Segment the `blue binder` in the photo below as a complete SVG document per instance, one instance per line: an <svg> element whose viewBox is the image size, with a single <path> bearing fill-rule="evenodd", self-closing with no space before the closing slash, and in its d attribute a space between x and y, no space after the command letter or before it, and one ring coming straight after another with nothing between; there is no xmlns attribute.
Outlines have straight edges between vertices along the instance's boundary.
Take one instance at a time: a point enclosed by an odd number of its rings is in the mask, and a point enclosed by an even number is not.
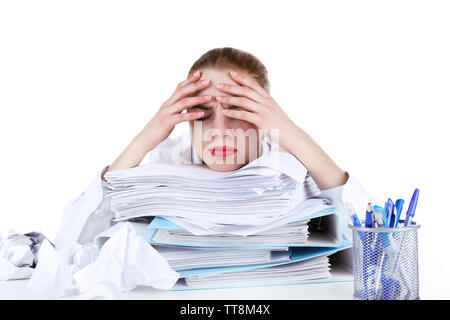
<svg viewBox="0 0 450 320"><path fill-rule="evenodd" d="M318 248L320 247L301 247L291 248L291 259L287 262L283 262L254 265L196 269L179 271L180 278L171 290L173 291L188 290L217 289L221 288L244 287L273 286L317 283L348 282L353 282L353 268L352 243L345 240L340 246L334 248L330 247ZM326 278L302 281L289 281L273 283L268 284L264 282L238 285L234 284L230 284L217 286L191 287L186 285L185 279L189 277L198 276L216 275L228 272L232 272L243 271L274 266L279 265L293 263L321 256L332 256L331 271L331 276Z"/></svg>
<svg viewBox="0 0 450 320"><path fill-rule="evenodd" d="M333 231L336 235L336 241L331 241L327 243L321 242L322 245L315 243L307 243L293 247L289 244L278 245L273 247L284 246L288 246L290 251L290 261L269 263L253 265L229 266L210 268L202 268L178 271L180 278L171 290L173 291L188 290L215 289L221 288L266 286L289 285L315 283L340 282L349 282L353 281L352 264L353 260L352 251L352 243L343 239L342 237L340 216L333 208L322 211L314 215L302 218L296 221L310 220L318 218L327 219L326 223ZM330 277L319 279L304 281L290 281L266 284L264 283L240 284L242 285L231 284L215 286L204 286L200 287L190 286L186 285L186 278L200 276L211 276L226 273L244 271L275 266L303 261L321 256L330 256L335 258L331 259L331 264ZM157 236L162 230L179 229L183 229L169 220L162 217L155 217L148 227L152 231L149 242L153 244L195 247L224 248L253 248L262 246L234 246L212 245L188 245L171 241L161 241ZM329 234L330 230L325 230L324 235Z"/></svg>
<svg viewBox="0 0 450 320"><path fill-rule="evenodd" d="M152 244L191 247L224 248L257 248L296 247L329 247L333 248L341 246L343 242L341 227L340 215L336 213L335 208L329 208L313 215L305 217L294 222L321 218L326 229L321 232L312 231L309 236L307 242L303 244L286 243L282 243L275 245L260 245L254 244L244 245L225 245L218 243L206 243L184 242L176 241L170 238L167 231L173 229L183 229L183 228L163 217L158 216L154 218L148 226L148 228L154 230L148 241Z"/></svg>

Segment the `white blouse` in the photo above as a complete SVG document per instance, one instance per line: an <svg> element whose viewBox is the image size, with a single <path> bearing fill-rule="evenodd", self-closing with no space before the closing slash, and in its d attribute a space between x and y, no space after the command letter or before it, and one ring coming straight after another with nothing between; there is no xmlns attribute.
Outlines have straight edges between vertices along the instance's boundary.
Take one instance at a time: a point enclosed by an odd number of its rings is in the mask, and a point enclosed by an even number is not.
<svg viewBox="0 0 450 320"><path fill-rule="evenodd" d="M74 242L85 245L93 242L96 236L116 223L113 221L114 215L110 208L110 199L104 197L104 193L107 186L102 177L108 166L101 169L84 192L66 204L62 214L62 222L54 242L57 251ZM346 226L352 223L351 216L353 210L360 215L365 211L368 202L374 202L374 199L354 177L346 172L349 178L345 185L325 190L321 190L322 196L330 200L340 215L342 234L344 239L352 241L351 230ZM174 138L169 136L154 149L147 154L142 163L160 162L185 163L202 163L200 159L192 146L189 131ZM274 144L267 136L263 141L263 154L270 151Z"/></svg>

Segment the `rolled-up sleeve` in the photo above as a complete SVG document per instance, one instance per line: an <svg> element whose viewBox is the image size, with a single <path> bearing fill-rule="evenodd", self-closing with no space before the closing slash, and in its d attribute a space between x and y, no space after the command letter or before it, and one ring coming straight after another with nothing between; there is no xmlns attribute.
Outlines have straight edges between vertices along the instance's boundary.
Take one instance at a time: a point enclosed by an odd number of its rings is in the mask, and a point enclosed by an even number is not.
<svg viewBox="0 0 450 320"><path fill-rule="evenodd" d="M345 184L337 187L325 190L321 190L321 196L330 200L340 215L341 227L343 238L349 241L352 241L352 232L348 225L352 223L351 215L353 214L353 209L360 219L365 212L368 202L374 202L375 200L373 196L368 192L354 176L346 172L349 178Z"/></svg>
<svg viewBox="0 0 450 320"><path fill-rule="evenodd" d="M114 216L110 208L110 200L104 197L104 191L107 186L106 182L102 179L103 175L109 166L106 166L98 173L84 192L66 204L62 212L61 223L54 242L57 251L72 243L77 242L81 244L85 244L93 241L96 235L107 229L113 224L112 220Z"/></svg>

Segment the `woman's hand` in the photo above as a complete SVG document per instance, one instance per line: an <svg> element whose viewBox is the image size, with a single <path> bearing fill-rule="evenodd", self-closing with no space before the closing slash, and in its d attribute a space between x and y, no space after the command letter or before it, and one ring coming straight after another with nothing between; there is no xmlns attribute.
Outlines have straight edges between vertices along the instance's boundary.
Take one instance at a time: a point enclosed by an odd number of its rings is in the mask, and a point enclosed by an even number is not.
<svg viewBox="0 0 450 320"><path fill-rule="evenodd" d="M210 85L210 80L197 81L201 76L201 72L196 72L184 81L180 82L171 97L165 102L162 105L154 116L135 138L145 149L147 153L158 145L170 135L176 125L182 122L194 120L202 117L205 112L197 112L183 113L184 110L190 107L210 101L212 99L211 95L206 95L191 97L187 97L196 92L204 89Z"/></svg>
<svg viewBox="0 0 450 320"><path fill-rule="evenodd" d="M335 164L332 160L309 135L294 123L265 89L261 87L255 79L241 72L231 71L229 76L237 85L231 85L222 83L217 85L218 89L234 96L228 96L216 97L217 101L243 109L241 110L222 109L223 113L227 116L252 123L259 128L268 130L264 132L282 147L292 154L305 166L320 189L324 190L345 184L348 179L348 175Z"/></svg>
<svg viewBox="0 0 450 320"><path fill-rule="evenodd" d="M106 171L110 171L135 167L140 163L146 154L157 146L170 135L176 125L185 121L195 120L202 117L204 112L182 112L187 108L210 101L212 99L211 95L188 97L190 95L209 86L210 84L209 80L199 81L202 72L197 72L178 84L177 88L169 99L163 103L157 112L141 131L138 133L127 147L109 167Z"/></svg>
<svg viewBox="0 0 450 320"><path fill-rule="evenodd" d="M256 80L245 74L235 71L236 73L230 72L230 78L238 84L234 85L222 83L217 86L219 90L226 92L235 96L220 96L216 97L217 101L237 107L242 110L230 109L222 109L223 113L227 116L252 123L261 129L267 129L267 135L269 136L278 143L289 152L293 153L291 140L293 139L299 129L283 110L264 88L262 88Z"/></svg>

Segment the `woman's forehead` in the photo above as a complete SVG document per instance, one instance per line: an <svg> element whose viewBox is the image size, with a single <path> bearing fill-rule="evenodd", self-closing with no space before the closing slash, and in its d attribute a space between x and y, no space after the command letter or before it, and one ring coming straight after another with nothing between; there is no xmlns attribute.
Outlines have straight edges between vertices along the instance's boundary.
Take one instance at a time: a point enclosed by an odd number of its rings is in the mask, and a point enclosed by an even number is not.
<svg viewBox="0 0 450 320"><path fill-rule="evenodd" d="M210 80L209 86L199 91L195 92L192 96L206 95L208 94L212 95L213 99L209 102L215 103L215 96L229 96L230 94L220 90L215 86L220 83L226 83L234 85L238 84L229 76L229 69L217 70L219 69L206 69L202 71L202 75L200 80Z"/></svg>
<svg viewBox="0 0 450 320"><path fill-rule="evenodd" d="M210 68L206 68L201 70L202 74L200 79L202 80L207 79L211 81L211 82L215 82L219 83L220 82L231 83L235 83L233 79L230 77L229 73L232 69L225 68L223 69Z"/></svg>

